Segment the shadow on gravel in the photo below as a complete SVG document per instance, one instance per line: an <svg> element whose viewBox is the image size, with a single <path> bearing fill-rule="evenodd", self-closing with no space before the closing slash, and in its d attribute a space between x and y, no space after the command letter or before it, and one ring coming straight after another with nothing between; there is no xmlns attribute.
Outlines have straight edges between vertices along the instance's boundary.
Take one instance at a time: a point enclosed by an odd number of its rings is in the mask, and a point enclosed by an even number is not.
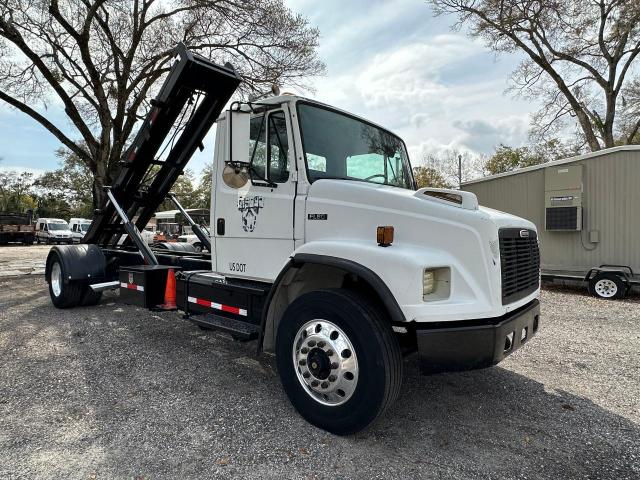
<svg viewBox="0 0 640 480"><path fill-rule="evenodd" d="M520 475L533 478L640 478L640 425L602 408L588 399L560 390L546 390L543 384L501 367L471 372L425 376L419 375L417 362L408 363L403 392L394 409L373 429L357 437L361 441L374 440L384 444L409 463L433 463L441 466L468 465L472 470L497 473L509 478ZM419 448L424 454L418 459L406 454L406 447L410 445Z"/></svg>
<svg viewBox="0 0 640 480"><path fill-rule="evenodd" d="M348 438L334 437L304 422L285 399L269 358L253 359L254 344L238 344L213 333L204 333L175 314L156 314L104 302L96 308L78 308L61 314L50 305L21 312L21 318L2 327L6 333L13 327L26 328L15 344L0 351L0 390L5 392L0 400L0 454L4 459L0 472L43 478L87 478L99 471L99 478L145 477L156 478L307 478L310 471L321 478L379 478L453 477L458 478L638 479L640 472L640 426L593 403L589 399L561 391L549 391L540 383L501 367L472 372L419 376L416 358L407 359L404 386L399 401L370 430Z"/></svg>

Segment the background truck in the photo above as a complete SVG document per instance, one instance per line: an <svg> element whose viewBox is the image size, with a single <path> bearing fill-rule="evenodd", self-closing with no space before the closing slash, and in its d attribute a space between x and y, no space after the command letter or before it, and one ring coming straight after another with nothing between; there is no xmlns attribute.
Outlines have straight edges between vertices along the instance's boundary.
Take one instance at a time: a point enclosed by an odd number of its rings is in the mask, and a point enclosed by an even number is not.
<svg viewBox="0 0 640 480"><path fill-rule="evenodd" d="M73 243L80 243L80 242L88 230L91 223L91 219L77 218L71 218L69 222L69 228L71 232Z"/></svg>
<svg viewBox="0 0 640 480"><path fill-rule="evenodd" d="M476 369L494 365L531 339L539 328L539 259L536 226L522 218L479 207L475 195L468 192L415 187L404 141L384 128L346 112L307 99L286 95L253 102L233 102L227 111L222 111L241 81L231 66L219 67L179 46L179 56L128 152L116 180L106 190L109 201L98 211L82 245L52 247L47 259L46 274L52 301L58 309L98 303L102 290L119 288L121 301L150 308L170 308L174 281L177 308L198 325L227 332L239 340L257 340L256 351L274 353L283 388L297 411L310 422L335 434L349 434L364 429L388 408L400 392L404 355L417 352L424 372ZM210 127L217 119L210 237L195 222L190 226L211 253L197 252L179 243L166 243L163 250L146 245L139 234L166 196ZM173 145L166 157L156 157L166 139ZM179 118L189 119L176 130L174 125ZM126 233L128 238L119 246L118 239Z"/></svg>
<svg viewBox="0 0 640 480"><path fill-rule="evenodd" d="M57 218L39 218L36 223L35 230L37 243L54 244L69 244L73 243L73 239L69 224L65 220Z"/></svg>
<svg viewBox="0 0 640 480"><path fill-rule="evenodd" d="M34 226L32 223L33 211L28 209L25 214L5 212L0 212L0 245L5 245L9 243L21 243L27 245L33 244L35 237Z"/></svg>

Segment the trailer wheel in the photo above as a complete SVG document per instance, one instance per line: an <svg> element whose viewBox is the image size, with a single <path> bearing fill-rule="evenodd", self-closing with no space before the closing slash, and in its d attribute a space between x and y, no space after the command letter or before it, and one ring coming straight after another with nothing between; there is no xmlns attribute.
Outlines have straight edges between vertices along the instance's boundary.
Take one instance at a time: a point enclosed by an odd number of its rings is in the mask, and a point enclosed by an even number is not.
<svg viewBox="0 0 640 480"><path fill-rule="evenodd" d="M69 281L65 283L64 280L66 273L64 270L64 266L58 255L54 255L51 261L49 284L49 291L52 302L54 306L61 309L75 307L81 302L85 287L82 283Z"/></svg>
<svg viewBox="0 0 640 480"><path fill-rule="evenodd" d="M296 410L309 422L334 434L347 435L363 430L381 415L397 399L402 379L402 357L398 342L388 322L383 321L373 308L362 298L349 291L333 289L309 292L299 297L286 309L278 328L276 343L277 367L285 391Z"/></svg>
<svg viewBox="0 0 640 480"><path fill-rule="evenodd" d="M614 273L601 272L594 276L589 282L589 290L591 294L597 297L605 299L619 299L625 296L628 287L625 281L618 275Z"/></svg>

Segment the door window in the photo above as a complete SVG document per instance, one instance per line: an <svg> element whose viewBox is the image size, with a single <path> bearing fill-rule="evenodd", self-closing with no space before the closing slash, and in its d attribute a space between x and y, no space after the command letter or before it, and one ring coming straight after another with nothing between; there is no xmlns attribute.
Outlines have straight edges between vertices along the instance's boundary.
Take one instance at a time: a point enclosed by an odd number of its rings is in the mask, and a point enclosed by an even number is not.
<svg viewBox="0 0 640 480"><path fill-rule="evenodd" d="M250 122L250 152L251 156L250 165L253 183L264 181L276 183L285 183L289 177L288 139L284 111L276 111L267 115L263 114L252 118Z"/></svg>

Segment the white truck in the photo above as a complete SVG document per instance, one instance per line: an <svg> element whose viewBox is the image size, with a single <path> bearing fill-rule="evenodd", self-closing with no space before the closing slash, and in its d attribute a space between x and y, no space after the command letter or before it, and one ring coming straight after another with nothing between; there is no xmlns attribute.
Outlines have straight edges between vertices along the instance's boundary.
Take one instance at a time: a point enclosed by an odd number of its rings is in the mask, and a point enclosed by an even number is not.
<svg viewBox="0 0 640 480"><path fill-rule="evenodd" d="M240 340L257 340L257 351L274 353L283 388L297 411L311 423L336 434L350 434L365 428L387 409L400 392L404 355L417 353L424 373L476 369L496 364L531 339L539 328L539 257L536 227L527 220L478 206L475 195L464 191L416 188L404 141L380 125L327 105L287 94L249 103L235 101L225 113L221 111L240 81L232 67L218 67L182 48L180 57L155 103L157 111L152 112L133 143L120 176L107 192L110 200L97 217L81 246L54 247L48 257L46 274L53 304L61 308L97 303L101 290L118 287L123 302L150 307L168 303L164 295L176 268L176 307L200 326L225 331ZM153 212L152 198L164 197L215 118L217 122L213 177L210 254L149 249L138 235ZM204 96L162 168L158 185L139 190L134 180L153 167L153 155L188 99L174 93L188 85ZM123 246L112 240L125 231L130 235Z"/></svg>
<svg viewBox="0 0 640 480"><path fill-rule="evenodd" d="M80 243L80 242L90 227L91 221L90 219L80 218L71 218L69 222L69 227L71 231L72 238L74 243Z"/></svg>
<svg viewBox="0 0 640 480"><path fill-rule="evenodd" d="M36 241L39 245L41 243L50 244L68 244L73 243L72 233L68 224L65 220L57 218L39 218L36 223L35 229Z"/></svg>

